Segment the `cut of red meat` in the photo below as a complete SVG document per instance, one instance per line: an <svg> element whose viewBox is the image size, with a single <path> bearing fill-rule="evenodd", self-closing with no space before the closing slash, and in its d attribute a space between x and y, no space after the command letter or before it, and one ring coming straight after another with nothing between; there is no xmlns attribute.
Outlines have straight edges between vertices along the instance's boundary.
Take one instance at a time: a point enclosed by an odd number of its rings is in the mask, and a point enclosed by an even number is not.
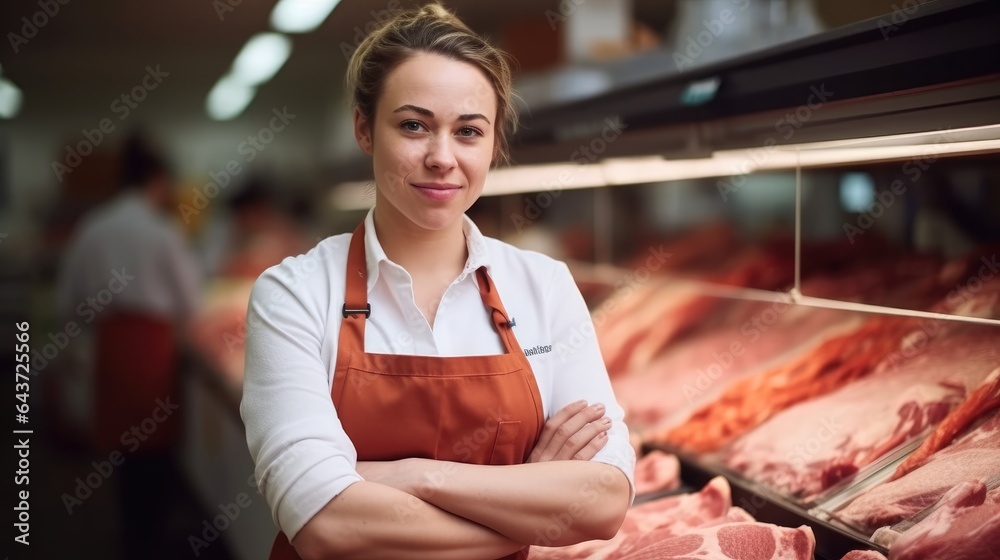
<svg viewBox="0 0 1000 560"><path fill-rule="evenodd" d="M639 495L672 490L678 487L680 483L680 465L676 456L655 449L641 458L637 461L634 475L635 487L635 495Z"/></svg>
<svg viewBox="0 0 1000 560"><path fill-rule="evenodd" d="M967 398L963 403L938 425L928 438L896 469L892 476L893 480L901 477L924 464L934 453L949 445L956 435L963 431L969 425L982 417L986 412L1000 407L1000 367L992 372L980 387Z"/></svg>
<svg viewBox="0 0 1000 560"><path fill-rule="evenodd" d="M630 535L626 542L622 544L618 552L622 555L641 550L656 543L672 538L677 535L677 528L666 527L661 529L657 529L650 532ZM723 516L700 525L700 529L722 524L739 523L752 523L756 521L748 512L738 507L731 507L727 513Z"/></svg>
<svg viewBox="0 0 1000 560"><path fill-rule="evenodd" d="M725 454L725 462L733 469L790 495L811 498L939 422L1000 364L1000 331L994 327L952 322L923 344L922 351L892 370L886 369L833 392L782 412L736 442Z"/></svg>
<svg viewBox="0 0 1000 560"><path fill-rule="evenodd" d="M681 536L662 540L635 552L622 557L622 560L675 560L683 558L697 558L719 560L812 560L815 546L815 541L811 528L804 526L794 529L759 523L741 523L724 524L693 530Z"/></svg>
<svg viewBox="0 0 1000 560"><path fill-rule="evenodd" d="M931 456L924 464L898 479L884 483L864 493L837 514L840 519L869 532L879 527L894 524L909 518L934 504L952 487L968 481L987 481L993 476L1000 474L1000 410L995 410L980 418L980 423L962 435L949 446Z"/></svg>
<svg viewBox="0 0 1000 560"><path fill-rule="evenodd" d="M809 353L760 373L731 383L715 401L699 409L683 424L653 438L697 452L714 451L757 426L779 412L818 395L823 395L854 380L885 369L892 369L907 361L905 356L921 352L928 338L935 338L939 331L948 331L951 327L931 320L891 316L875 316L854 332L827 340ZM959 294L946 285L955 278L956 273L969 268L965 258L947 267L930 282L908 282L902 286L912 306L923 307L925 302L940 298L933 311L996 318L1000 313L1000 282L984 283L979 291L972 293L967 290ZM899 290L891 289L888 296L879 295L875 298L890 302ZM885 292L886 286L897 287L891 282L884 282L880 291Z"/></svg>
<svg viewBox="0 0 1000 560"><path fill-rule="evenodd" d="M657 438L696 452L714 451L769 419L775 414L817 395L825 394L873 371L876 364L898 348L901 340L919 324L914 319L894 317L874 317L851 333L838 336L825 341L812 351L760 374L733 382L715 401L697 411L684 423Z"/></svg>
<svg viewBox="0 0 1000 560"><path fill-rule="evenodd" d="M941 505L926 518L901 535L890 548L889 560L1000 560L1000 549L997 545L1000 541L1000 505L986 501L987 489L980 481L957 485L942 498Z"/></svg>
<svg viewBox="0 0 1000 560"><path fill-rule="evenodd" d="M629 539L657 531L665 538L681 535L695 528L702 527L727 515L731 508L731 493L729 483L722 477L717 477L708 482L700 492L670 497L641 504L630 508L619 531L612 539L605 541L588 541L565 547L531 546L528 560L569 560L588 559L597 560L619 558L623 550L634 550L625 544ZM736 514L738 519L743 519L746 513Z"/></svg>
<svg viewBox="0 0 1000 560"><path fill-rule="evenodd" d="M613 380L616 397L626 412L626 419L633 429L673 426L689 417L694 410L715 398L732 382L808 353L827 337L858 328L862 317L853 313L780 304L754 302L737 306L739 311L731 312L730 326L721 327L689 337L668 349L642 370Z"/></svg>
<svg viewBox="0 0 1000 560"><path fill-rule="evenodd" d="M841 560L887 560L885 556L879 552L867 550L855 550L857 551L852 551L846 554Z"/></svg>

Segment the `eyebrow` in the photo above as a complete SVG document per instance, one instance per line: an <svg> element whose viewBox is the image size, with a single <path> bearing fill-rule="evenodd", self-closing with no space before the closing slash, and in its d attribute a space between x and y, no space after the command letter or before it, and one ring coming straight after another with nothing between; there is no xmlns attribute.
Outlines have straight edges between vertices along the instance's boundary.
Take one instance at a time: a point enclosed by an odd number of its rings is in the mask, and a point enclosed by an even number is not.
<svg viewBox="0 0 1000 560"><path fill-rule="evenodd" d="M392 112L395 113L401 112L409 110L428 117L430 118L434 118L434 113L428 109L410 104L404 104ZM467 121L479 119L484 120L487 124L491 124L489 120L484 115L477 113L470 114L461 114L456 118L460 121Z"/></svg>

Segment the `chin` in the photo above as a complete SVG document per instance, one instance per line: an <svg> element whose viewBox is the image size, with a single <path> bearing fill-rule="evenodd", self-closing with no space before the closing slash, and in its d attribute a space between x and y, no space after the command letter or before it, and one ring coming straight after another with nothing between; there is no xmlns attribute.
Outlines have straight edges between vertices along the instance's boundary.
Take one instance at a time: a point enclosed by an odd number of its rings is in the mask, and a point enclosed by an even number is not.
<svg viewBox="0 0 1000 560"><path fill-rule="evenodd" d="M438 231L446 229L461 221L464 213L461 209L441 208L442 209L426 210L420 211L407 215L413 223L423 229L431 231Z"/></svg>

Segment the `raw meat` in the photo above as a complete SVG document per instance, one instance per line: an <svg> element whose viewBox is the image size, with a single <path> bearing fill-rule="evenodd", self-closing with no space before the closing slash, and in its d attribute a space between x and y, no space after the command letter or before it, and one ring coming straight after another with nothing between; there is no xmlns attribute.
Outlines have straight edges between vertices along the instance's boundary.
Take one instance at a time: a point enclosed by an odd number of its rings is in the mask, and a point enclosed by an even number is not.
<svg viewBox="0 0 1000 560"><path fill-rule="evenodd" d="M672 490L678 487L680 482L680 465L676 456L655 450L637 460L634 477L635 485L635 495L639 495Z"/></svg>
<svg viewBox="0 0 1000 560"><path fill-rule="evenodd" d="M808 499L848 477L884 454L939 422L1000 364L1000 329L960 322L940 327L935 337L927 337L921 351L895 368L886 368L873 375L826 395L782 412L736 442L725 454L725 462L732 468L787 494Z"/></svg>
<svg viewBox="0 0 1000 560"><path fill-rule="evenodd" d="M890 550L889 560L1000 560L1000 549L997 545L1000 541L1000 505L986 501L986 487L981 482L960 484L945 495L940 506L926 518L902 534L895 542Z"/></svg>
<svg viewBox="0 0 1000 560"><path fill-rule="evenodd" d="M825 394L871 372L876 364L898 348L901 340L918 325L914 319L894 317L876 317L869 320L856 330L827 340L807 353L760 374L738 380L730 385L716 400L698 410L683 424L655 438L697 452L715 451L735 438L758 426L779 412L815 396Z"/></svg>
<svg viewBox="0 0 1000 560"><path fill-rule="evenodd" d="M646 533L634 534L630 535L620 548L618 552L623 555L643 549L664 540L677 536L677 530L667 527ZM716 519L705 522L698 528L705 528L728 523L752 523L756 521L748 512L738 507L731 507L725 515Z"/></svg>
<svg viewBox="0 0 1000 560"><path fill-rule="evenodd" d="M695 406L679 406L688 420L676 428L677 421L664 422L667 428L652 437L696 452L714 451L782 410L808 399L828 392L872 372L879 362L897 350L906 336L922 326L920 320L900 317L864 317L864 323L857 315L829 310L796 307L782 317L760 340L745 341L731 333L729 341L745 342L751 357L743 362L758 367L746 372L746 366L725 372L721 379L730 383L713 383L708 395L698 395L687 404L702 407L691 414ZM840 299L862 298L871 303L891 304L904 301L911 303L933 302L942 291L936 276L928 273L939 265L939 261L922 257L908 257L834 276L818 276L803 284L803 291L817 297ZM780 361L750 361L770 345L785 350ZM675 395L670 404L674 404L683 386L677 383L667 394ZM628 413L633 413L628 393L624 391L623 405ZM687 386L691 386L693 374L685 378Z"/></svg>
<svg viewBox="0 0 1000 560"><path fill-rule="evenodd" d="M630 508L618 533L612 539L605 541L588 541L565 547L530 546L529 560L565 560L588 559L597 560L619 558L621 546L632 536L638 536L658 530L669 536L678 535L707 524L726 516L731 508L731 493L729 483L722 477L717 477L708 482L700 492L672 497L645 503Z"/></svg>
<svg viewBox="0 0 1000 560"><path fill-rule="evenodd" d="M739 522L723 524L691 531L679 536L657 542L634 553L622 557L622 560L692 560L699 558L718 560L812 560L815 546L815 540L811 529L807 526L791 529L768 524Z"/></svg>
<svg viewBox="0 0 1000 560"><path fill-rule="evenodd" d="M862 319L857 313L760 302L749 305L743 302L740 313L730 313L733 317L730 326L717 328L688 338L667 349L643 370L612 380L616 396L626 413L626 420L633 430L656 429L662 426L674 426L690 416L693 410L716 397L732 380L742 378L807 353L824 339L836 333L856 328Z"/></svg>
<svg viewBox="0 0 1000 560"><path fill-rule="evenodd" d="M891 480L897 479L921 466L936 452L949 445L955 437L973 422L979 419L987 412L1000 407L1000 368L998 368L959 407L945 418L931 434L896 470L893 474Z"/></svg>
<svg viewBox="0 0 1000 560"><path fill-rule="evenodd" d="M723 300L706 294L703 283L740 287L751 286L762 289L780 289L792 282L792 263L783 252L750 248L739 253L718 270L650 279L641 282L635 277L615 293L593 313L595 328L605 362L612 378L645 366L668 344L699 326L703 318L719 306Z"/></svg>
<svg viewBox="0 0 1000 560"><path fill-rule="evenodd" d="M841 560L887 560L885 556L878 552L867 550L855 550L846 554Z"/></svg>
<svg viewBox="0 0 1000 560"><path fill-rule="evenodd" d="M909 518L935 503L953 486L969 481L988 481L992 476L1000 475L1000 410L994 410L981 419L981 423L961 436L951 445L933 455L921 466L899 478L875 487L861 495L837 514L840 519L869 532L883 526L890 525Z"/></svg>

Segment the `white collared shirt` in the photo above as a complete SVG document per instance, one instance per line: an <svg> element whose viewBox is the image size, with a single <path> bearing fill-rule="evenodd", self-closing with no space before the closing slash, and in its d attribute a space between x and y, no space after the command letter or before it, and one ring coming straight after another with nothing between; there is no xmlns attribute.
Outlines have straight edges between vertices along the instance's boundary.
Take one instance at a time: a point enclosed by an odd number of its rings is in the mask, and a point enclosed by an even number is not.
<svg viewBox="0 0 1000 560"><path fill-rule="evenodd" d="M306 254L289 258L264 272L254 284L248 310L244 388L241 409L259 488L270 505L276 523L290 540L326 504L349 485L362 479L355 470L357 452L338 420L331 396L345 288L345 275L350 233L326 238ZM546 419L568 404L581 399L605 403L612 424L607 445L593 460L617 466L632 482L635 458L597 343L588 309L565 264L538 253L525 251L482 235L470 219L463 218L469 256L464 270L447 289L438 308L432 329L414 303L411 278L405 269L389 260L379 244L370 211L365 220L365 246L371 316L365 327L365 352L419 355L454 356L499 354L505 350L480 296L474 271L486 265L511 319L515 322L514 333L530 362L538 386Z"/></svg>

